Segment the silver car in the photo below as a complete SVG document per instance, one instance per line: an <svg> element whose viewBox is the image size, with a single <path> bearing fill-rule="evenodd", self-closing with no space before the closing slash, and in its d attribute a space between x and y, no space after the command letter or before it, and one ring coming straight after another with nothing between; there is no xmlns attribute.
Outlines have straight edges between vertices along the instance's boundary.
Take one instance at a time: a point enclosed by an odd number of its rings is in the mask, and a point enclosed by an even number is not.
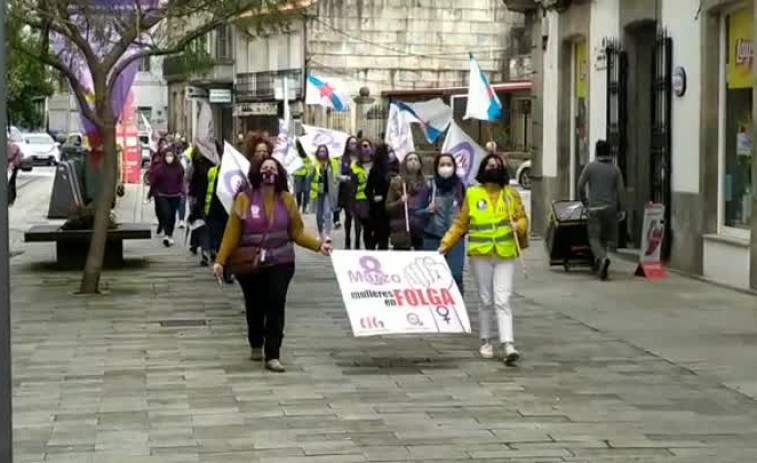
<svg viewBox="0 0 757 463"><path fill-rule="evenodd" d="M21 141L16 143L19 147L25 159L30 158L36 163L43 163L51 166L56 165L61 161L61 157L60 144L55 141L48 133L25 133L21 135Z"/></svg>

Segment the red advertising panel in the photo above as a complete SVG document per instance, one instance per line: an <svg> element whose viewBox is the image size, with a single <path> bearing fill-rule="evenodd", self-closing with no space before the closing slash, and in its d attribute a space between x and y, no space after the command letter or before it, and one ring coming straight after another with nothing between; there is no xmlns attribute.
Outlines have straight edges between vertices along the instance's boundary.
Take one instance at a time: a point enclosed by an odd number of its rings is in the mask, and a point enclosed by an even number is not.
<svg viewBox="0 0 757 463"><path fill-rule="evenodd" d="M126 183L137 184L141 182L141 158L136 117L133 102L133 92L130 92L121 115L121 119L117 129L117 142L120 148L121 158L121 182Z"/></svg>

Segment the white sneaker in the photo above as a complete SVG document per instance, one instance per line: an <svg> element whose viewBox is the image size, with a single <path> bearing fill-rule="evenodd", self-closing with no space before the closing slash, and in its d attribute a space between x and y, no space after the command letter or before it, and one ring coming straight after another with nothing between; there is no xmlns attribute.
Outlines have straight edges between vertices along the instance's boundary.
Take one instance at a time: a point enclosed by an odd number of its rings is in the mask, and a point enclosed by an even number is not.
<svg viewBox="0 0 757 463"><path fill-rule="evenodd" d="M175 245L175 242L173 238L168 238L168 246L171 247Z"/></svg>
<svg viewBox="0 0 757 463"><path fill-rule="evenodd" d="M505 343L504 346L505 353L504 360L507 365L513 365L519 360L520 356L519 351L515 347L513 343Z"/></svg>
<svg viewBox="0 0 757 463"><path fill-rule="evenodd" d="M492 359L494 356L494 348L492 344L487 341L484 341L481 346L479 351L482 358L487 359Z"/></svg>
<svg viewBox="0 0 757 463"><path fill-rule="evenodd" d="M178 228L181 229L185 229L186 227L186 222L182 221L180 223L179 221Z"/></svg>

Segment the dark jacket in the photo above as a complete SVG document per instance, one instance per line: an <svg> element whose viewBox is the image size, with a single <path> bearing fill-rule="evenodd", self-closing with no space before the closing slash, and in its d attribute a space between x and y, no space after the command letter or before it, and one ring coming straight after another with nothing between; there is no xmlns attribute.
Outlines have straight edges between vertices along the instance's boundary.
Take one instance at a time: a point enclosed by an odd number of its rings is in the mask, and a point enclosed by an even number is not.
<svg viewBox="0 0 757 463"><path fill-rule="evenodd" d="M404 176L398 175L392 179L387 196L386 209L389 217L390 233L390 238L393 245L400 248L407 247L406 244L410 243L410 239L415 240L422 238L424 226L424 221L416 212L421 208L422 200L422 192L425 182L407 182ZM408 198L407 202L410 233L408 237L404 203L401 198L405 189L407 192Z"/></svg>
<svg viewBox="0 0 757 463"><path fill-rule="evenodd" d="M445 235L459 214L461 210L465 196L465 186L461 181L457 180L453 185L451 189L443 189L438 187L435 181L430 182L424 186L420 195L422 199L417 215L423 218L425 224L424 233L428 236L440 239ZM435 210L432 215L428 209L433 199L435 203Z"/></svg>
<svg viewBox="0 0 757 463"><path fill-rule="evenodd" d="M179 197L184 195L186 191L184 180L184 170L177 159L171 164L162 163L154 168L151 174L150 182L154 195L160 197Z"/></svg>
<svg viewBox="0 0 757 463"><path fill-rule="evenodd" d="M376 223L388 222L388 215L386 209L386 202L391 180L396 174L385 169L374 167L369 173L366 186L366 194L369 204L369 210L370 218Z"/></svg>

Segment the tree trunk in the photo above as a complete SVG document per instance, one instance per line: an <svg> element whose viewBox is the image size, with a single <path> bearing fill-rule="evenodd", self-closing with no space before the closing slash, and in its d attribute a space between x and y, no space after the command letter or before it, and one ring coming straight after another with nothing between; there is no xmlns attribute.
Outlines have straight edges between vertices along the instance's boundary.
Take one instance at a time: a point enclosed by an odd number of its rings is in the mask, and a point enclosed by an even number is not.
<svg viewBox="0 0 757 463"><path fill-rule="evenodd" d="M116 127L115 118L111 115L107 114L101 118L105 123L102 131L103 141L103 161L104 177L94 202L95 206L94 229L81 282L80 293L85 294L95 294L99 292L99 286L103 263L110 218L111 207L114 199L117 177L117 171Z"/></svg>

